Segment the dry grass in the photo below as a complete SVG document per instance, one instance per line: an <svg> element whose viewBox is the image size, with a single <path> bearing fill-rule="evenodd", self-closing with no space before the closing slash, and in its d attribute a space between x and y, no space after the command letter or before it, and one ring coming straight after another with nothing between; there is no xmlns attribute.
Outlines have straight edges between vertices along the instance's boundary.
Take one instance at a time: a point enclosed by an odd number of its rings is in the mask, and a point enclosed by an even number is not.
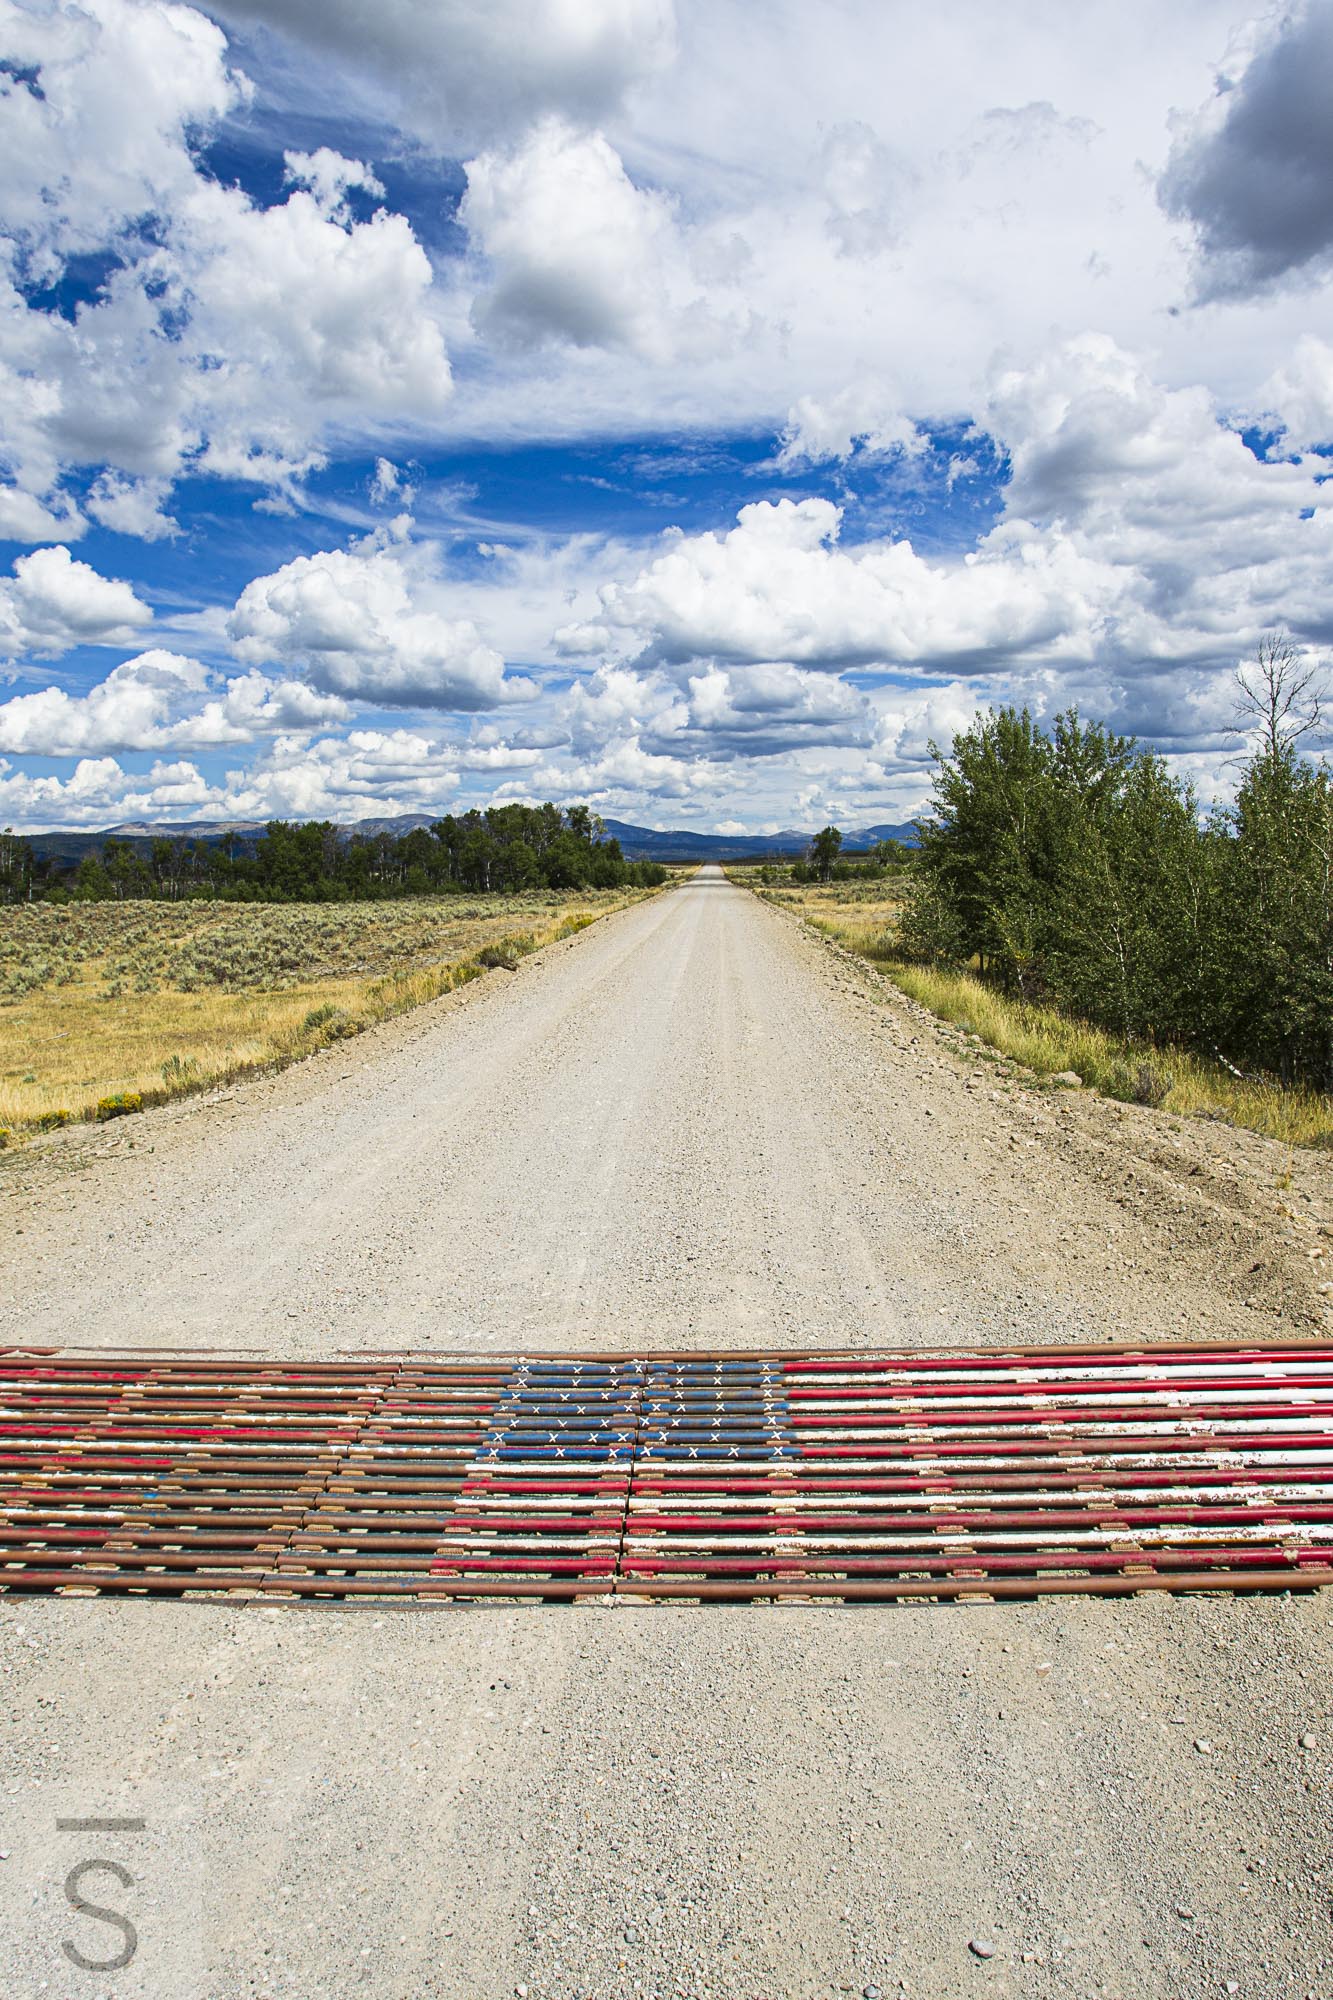
<svg viewBox="0 0 1333 2000"><path fill-rule="evenodd" d="M1333 1147L1333 1097L1304 1090L1286 1090L1267 1080L1244 1081L1180 1048L1134 1045L1050 1009L1005 998L965 970L941 970L904 963L896 954L894 884L764 885L753 870L729 870L734 880L789 908L847 948L877 963L902 990L937 1016L979 1036L984 1043L1041 1076L1069 1070L1110 1097L1151 1104L1176 1114L1206 1117L1253 1130L1288 1145Z"/></svg>
<svg viewBox="0 0 1333 2000"><path fill-rule="evenodd" d="M890 877L871 883L777 885L764 891L768 899L791 907L813 925L865 957L882 963L894 956L893 939L901 904L901 891L896 878Z"/></svg>
<svg viewBox="0 0 1333 2000"><path fill-rule="evenodd" d="M894 982L932 1012L975 1033L995 1048L1041 1075L1070 1070L1109 1096L1151 1104L1180 1115L1202 1116L1245 1127L1290 1145L1333 1147L1333 1098L1304 1090L1282 1088L1265 1080L1244 1081L1178 1047L1148 1048L1131 1046L1096 1028L1045 1009L1006 999L969 974L898 964L891 969Z"/></svg>
<svg viewBox="0 0 1333 2000"><path fill-rule="evenodd" d="M751 867L734 867L727 869L728 878L741 886L752 888L769 901L789 909L849 948L878 963L896 962L894 934L901 905L901 879L890 874L878 880L801 884L784 881L765 882L764 875L774 871Z"/></svg>
<svg viewBox="0 0 1333 2000"><path fill-rule="evenodd" d="M99 1099L136 1092L149 1105L266 1066L290 1062L375 1022L424 1003L482 973L477 954L499 947L504 963L652 892L630 890L335 905L137 904L35 905L0 912L0 1130L12 1142L33 1131L95 1116Z"/></svg>

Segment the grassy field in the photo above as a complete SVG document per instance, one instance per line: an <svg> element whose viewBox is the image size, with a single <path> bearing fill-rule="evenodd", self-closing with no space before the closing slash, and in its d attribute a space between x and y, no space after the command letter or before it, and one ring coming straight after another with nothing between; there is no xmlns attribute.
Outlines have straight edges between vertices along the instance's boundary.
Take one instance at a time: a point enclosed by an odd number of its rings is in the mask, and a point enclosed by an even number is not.
<svg viewBox="0 0 1333 2000"><path fill-rule="evenodd" d="M1292 1145L1333 1146L1333 1097L1304 1090L1285 1090L1266 1080L1247 1081L1180 1048L1134 1045L1052 1010L1008 999L965 970L943 970L907 964L897 954L895 929L902 894L891 876L881 883L765 884L756 869L729 869L732 880L791 910L846 947L875 962L905 992L937 1016L980 1036L984 1043L1042 1076L1074 1070L1086 1084L1125 1101L1150 1103L1173 1113L1216 1118Z"/></svg>
<svg viewBox="0 0 1333 2000"><path fill-rule="evenodd" d="M894 935L902 894L896 877L889 876L880 881L819 884L764 883L758 869L732 868L727 871L731 880L757 890L769 901L792 910L852 950L879 963L895 962Z"/></svg>
<svg viewBox="0 0 1333 2000"><path fill-rule="evenodd" d="M145 1106L272 1064L288 1062L457 986L485 970L478 954L513 964L521 955L653 891L628 890L327 905L108 903L22 906L0 912L0 1133L9 1144L34 1131L97 1116L103 1099L137 1095Z"/></svg>

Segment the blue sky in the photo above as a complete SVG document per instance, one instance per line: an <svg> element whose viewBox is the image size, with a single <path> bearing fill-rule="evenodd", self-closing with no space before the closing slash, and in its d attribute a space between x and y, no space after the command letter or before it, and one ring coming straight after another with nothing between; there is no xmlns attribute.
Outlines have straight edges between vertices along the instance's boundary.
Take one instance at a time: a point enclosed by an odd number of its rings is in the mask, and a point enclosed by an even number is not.
<svg viewBox="0 0 1333 2000"><path fill-rule="evenodd" d="M186 6L139 0L0 0L0 222L8 297L0 337L0 823L29 826L446 810L509 797L575 799L658 826L753 827L908 817L929 786L929 747L989 703L1024 700L1045 716L1072 702L1159 746L1207 798L1231 782L1235 669L1276 626L1317 659L1333 634L1324 464L1333 426L1330 202L1330 12L1092 0L1072 34L1048 1L951 9L678 0L294 0Z"/></svg>

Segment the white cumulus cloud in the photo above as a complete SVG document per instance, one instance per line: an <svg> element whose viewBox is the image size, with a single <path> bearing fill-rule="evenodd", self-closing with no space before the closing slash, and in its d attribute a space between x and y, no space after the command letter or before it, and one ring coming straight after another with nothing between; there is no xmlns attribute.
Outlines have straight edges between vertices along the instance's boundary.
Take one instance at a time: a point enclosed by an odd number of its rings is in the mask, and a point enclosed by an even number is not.
<svg viewBox="0 0 1333 2000"><path fill-rule="evenodd" d="M900 452L909 458L918 456L925 450L928 439L915 422L894 409L883 388L864 375L857 382L825 400L811 396L801 397L788 413L777 461L784 470L831 461L844 461L857 454L864 458L885 457Z"/></svg>
<svg viewBox="0 0 1333 2000"><path fill-rule="evenodd" d="M74 559L64 545L36 550L15 560L13 581L0 580L0 652L13 656L28 653L50 658L79 645L117 645L132 641L138 629L151 620L151 612L127 582L105 578L89 565Z"/></svg>
<svg viewBox="0 0 1333 2000"><path fill-rule="evenodd" d="M782 661L831 673L874 668L983 675L1000 671L1081 674L1094 699L1170 666L1226 673L1272 625L1283 624L1301 642L1316 646L1329 632L1326 590L1333 512L1324 502L1321 461L1260 460L1201 387L1169 389L1106 335L1089 335L1061 344L1027 367L998 373L983 418L1012 467L1003 516L966 556L926 556L897 536L843 543L841 508L824 499L751 503L727 533L672 534L636 575L603 584L598 612L565 625L556 636L571 657L599 653L679 674L696 661L727 665Z"/></svg>
<svg viewBox="0 0 1333 2000"><path fill-rule="evenodd" d="M248 97L248 82L229 68L223 33L199 11L167 0L79 0L37 11L0 0L0 19L18 75L0 77L0 168L5 188L0 244L0 528L34 540L78 535L85 519L61 484L71 467L97 470L87 512L104 527L150 539L172 532L168 490L186 466L281 488L322 461L329 429L439 416L452 388L429 260L405 218L382 208L360 222L349 212L348 192L383 195L373 168L325 146L287 154L288 198L265 208L201 170L192 143ZM104 256L107 270L99 289L68 314L29 301L34 288L57 284L75 256Z"/></svg>
<svg viewBox="0 0 1333 2000"><path fill-rule="evenodd" d="M180 533L179 525L163 508L171 486L167 479L131 478L109 470L98 476L87 495L86 512L102 526L144 541L173 538Z"/></svg>
<svg viewBox="0 0 1333 2000"><path fill-rule="evenodd" d="M342 700L293 681L272 682L253 670L221 683L213 671L194 658L155 647L126 661L81 695L53 685L0 702L0 752L51 757L78 757L111 751L211 747L251 742L259 736L319 727L351 718L351 708Z"/></svg>
<svg viewBox="0 0 1333 2000"><path fill-rule="evenodd" d="M1290 434L1288 442L1297 448L1333 442L1333 344L1313 335L1304 335L1274 371L1260 391L1257 400L1262 411L1275 416Z"/></svg>
<svg viewBox="0 0 1333 2000"><path fill-rule="evenodd" d="M183 207L179 232L193 300L189 338L200 361L190 394L205 435L204 467L241 473L266 453L300 471L316 457L323 423L359 416L437 415L449 393L451 378L440 329L426 305L432 282L430 264L405 219L382 209L362 225L338 220L315 194L298 189L276 208L257 210L239 191L201 182Z"/></svg>
<svg viewBox="0 0 1333 2000"><path fill-rule="evenodd" d="M68 0L57 8L0 0L0 41L17 74L0 77L0 184L4 184L4 227L50 265L65 252L99 248L126 226L170 209L196 178L187 143L192 131L215 123L245 94L246 84L227 70L225 36L200 11L163 0Z"/></svg>
<svg viewBox="0 0 1333 2000"><path fill-rule="evenodd" d="M77 756L117 749L138 749L161 746L166 720L181 703L201 695L208 682L207 669L195 659L153 648L119 666L85 695L75 695L55 686L16 697L0 705L0 751L48 756Z"/></svg>
<svg viewBox="0 0 1333 2000"><path fill-rule="evenodd" d="M1065 642L1087 647L1103 580L1097 567L1060 539L993 551L961 564L932 563L917 555L909 541L876 541L845 550L837 546L842 510L828 500L783 501L746 505L730 533L680 536L632 582L603 588L601 618L559 635L572 650L617 647L643 662L783 660L831 671L876 664L942 664Z"/></svg>
<svg viewBox="0 0 1333 2000"><path fill-rule="evenodd" d="M547 118L509 150L487 152L467 162L468 187L459 215L487 262L489 277L473 313L483 332L521 346L556 338L580 347L616 347L660 363L679 353L714 349L725 328L691 264L689 247L670 199L659 191L634 185L616 151L601 133L581 131L558 118Z"/></svg>
<svg viewBox="0 0 1333 2000"><path fill-rule="evenodd" d="M289 149L284 155L286 181L311 189L323 214L340 217L346 213L346 196L353 188L382 200L385 195L385 188L369 166L359 159L349 159L325 145L310 152Z"/></svg>
<svg viewBox="0 0 1333 2000"><path fill-rule="evenodd" d="M342 696L398 707L429 707L466 711L488 708L531 692L522 676L506 676L502 656L484 640L470 619L450 617L441 607L448 595L406 548L375 539L352 548L296 558L271 575L256 578L243 591L228 620L227 631L238 657L259 666L272 662L301 671L313 686Z"/></svg>
<svg viewBox="0 0 1333 2000"><path fill-rule="evenodd" d="M1190 223L1196 236L1198 287L1203 296L1246 295L1299 273L1311 277L1326 273L1333 254L1333 206L1328 197L1333 168L1333 123L1328 112L1333 89L1333 13L1324 0L1306 0L1245 24L1232 56L1218 76L1213 98L1194 115L1180 119L1159 192L1167 212Z"/></svg>

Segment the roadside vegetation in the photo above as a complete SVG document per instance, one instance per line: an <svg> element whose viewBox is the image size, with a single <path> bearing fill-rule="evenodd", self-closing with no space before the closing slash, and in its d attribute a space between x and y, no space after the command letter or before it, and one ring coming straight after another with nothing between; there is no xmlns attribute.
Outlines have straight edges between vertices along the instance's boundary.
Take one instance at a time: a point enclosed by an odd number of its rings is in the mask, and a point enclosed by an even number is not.
<svg viewBox="0 0 1333 2000"><path fill-rule="evenodd" d="M826 829L801 871L737 870L734 874L879 964L917 1001L1039 1073L1071 1072L1113 1096L1241 1124L1290 1143L1333 1145L1333 787L1328 770L1301 753L1320 720L1313 687L1289 646L1270 638L1240 684L1242 718L1255 729L1256 747L1242 770L1234 807L1206 812L1159 758L1070 712L1043 731L1026 712L983 713L936 758L934 797L909 864L885 866L878 882L840 859L835 829Z"/></svg>
<svg viewBox="0 0 1333 2000"><path fill-rule="evenodd" d="M851 950L882 965L897 967L901 956L897 937L906 886L901 873L868 880L846 879L826 882L794 880L791 871L778 867L750 868L735 865L726 870L730 879L740 885L751 887L775 904L789 908Z"/></svg>
<svg viewBox="0 0 1333 2000"><path fill-rule="evenodd" d="M511 970L529 953L653 892L631 887L569 893L550 891L316 906L142 901L25 904L0 916L0 1144L77 1120L114 1117L266 1067L285 1064L449 991L495 966Z"/></svg>

